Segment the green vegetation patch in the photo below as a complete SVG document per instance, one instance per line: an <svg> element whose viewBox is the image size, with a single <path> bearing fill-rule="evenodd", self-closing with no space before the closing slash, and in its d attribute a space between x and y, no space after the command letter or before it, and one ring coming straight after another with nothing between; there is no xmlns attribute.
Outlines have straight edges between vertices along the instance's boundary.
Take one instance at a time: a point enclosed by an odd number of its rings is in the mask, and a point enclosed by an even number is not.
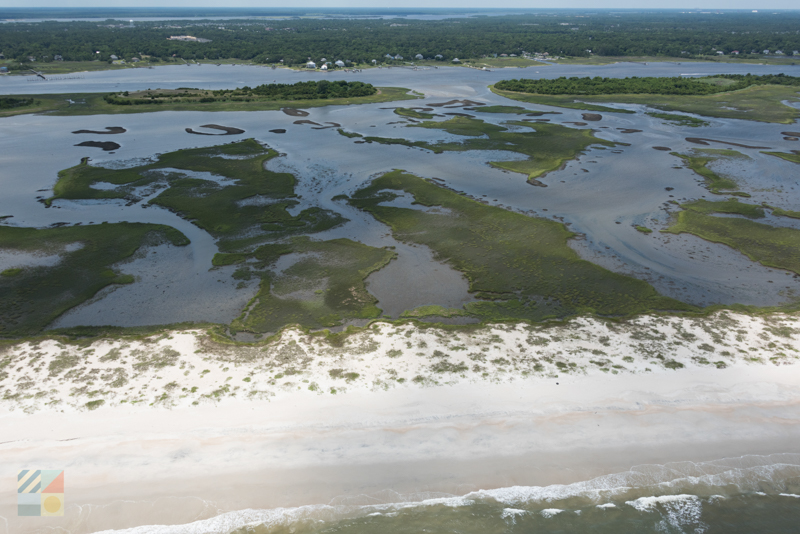
<svg viewBox="0 0 800 534"><path fill-rule="evenodd" d="M708 122L698 118L684 115L671 114L667 113L647 112L646 114L655 118L658 118L681 126L696 127L700 127L709 126Z"/></svg>
<svg viewBox="0 0 800 534"><path fill-rule="evenodd" d="M186 103L211 103L219 101L247 102L258 101L284 101L342 99L356 98L372 96L378 93L378 89L367 83L356 81L349 82L344 80L334 81L323 80L315 81L298 82L294 84L265 84L252 88L245 86L241 88L213 90L186 89L146 91L107 94L104 98L111 105L136 105L170 103L176 101Z"/></svg>
<svg viewBox="0 0 800 534"><path fill-rule="evenodd" d="M787 124L791 124L800 117L800 111L790 106L785 105L784 101L800 101L800 86L792 85L754 85L741 89L712 94L698 95L666 94L599 94L595 95L579 94L534 94L503 90L496 85L490 87L493 92L510 99L529 103L593 111L600 111L620 113L634 113L633 111L612 108L600 105L604 103L621 103L638 104L668 112L672 111L696 114L702 116Z"/></svg>
<svg viewBox="0 0 800 534"><path fill-rule="evenodd" d="M432 317L430 316L450 318L451 317L456 317L466 315L466 312L462 309L448 308L438 305L428 305L415 308L416 309L404 311L400 316L404 318L420 317Z"/></svg>
<svg viewBox="0 0 800 534"><path fill-rule="evenodd" d="M350 319L366 319L380 317L381 311L376 305L378 300L366 290L364 279L371 273L383 267L395 257L395 253L385 249L372 247L346 239L339 239L321 242L312 240L307 237L294 237L287 243L260 247L252 255L265 267L277 260L281 255L297 254L297 261L281 272L267 271L261 273L262 280L258 294L242 315L233 322L232 328L254 332L273 332L288 324L297 324L310 328L321 328L337 326Z"/></svg>
<svg viewBox="0 0 800 534"><path fill-rule="evenodd" d="M798 219L800 219L800 211L786 210L782 208L774 207L767 205L763 206L771 210L772 210L772 214L778 216L783 216Z"/></svg>
<svg viewBox="0 0 800 534"><path fill-rule="evenodd" d="M278 110L285 107L295 107L308 108L335 105L352 105L378 103L419 99L421 95L409 94L409 89L397 87L377 87L377 92L368 96L354 96L319 98L315 99L277 100L255 96L251 97L227 95L223 96L214 96L212 91L203 91L198 89L156 90L131 93L127 96L122 93L103 94L91 93L45 94L30 95L34 102L29 105L0 110L0 117L28 113L38 113L47 112L52 115L69 116L107 114L148 113L162 111L255 111ZM136 104L127 105L118 103L132 97L133 94ZM22 98L21 94L14 98Z"/></svg>
<svg viewBox="0 0 800 534"><path fill-rule="evenodd" d="M706 187L712 194L723 194L727 193L739 196L750 196L745 193L737 192L738 188L738 184L731 178L720 176L707 167L709 164L722 158L746 158L745 154L729 149L694 149L691 154L685 155L673 152L671 154L679 157L684 160L688 167L696 173L704 178L706 182Z"/></svg>
<svg viewBox="0 0 800 534"><path fill-rule="evenodd" d="M421 119L429 119L433 118L436 114L422 112L409 108L404 108L395 108L394 113L401 116L414 118Z"/></svg>
<svg viewBox="0 0 800 534"><path fill-rule="evenodd" d="M480 203L401 171L393 171L378 178L352 196L350 203L390 226L396 239L428 246L439 261L445 261L468 277L471 292L480 300L464 306L468 313L485 320L542 319L582 313L596 313L604 315L624 315L656 310L689 310L691 306L660 295L646 282L611 272L581 259L566 243L574 235L561 224L553 221L530 217ZM379 205L396 197L394 191L404 191L414 196L416 202L425 206L440 206L448 209L448 215Z"/></svg>
<svg viewBox="0 0 800 534"><path fill-rule="evenodd" d="M616 78L586 77L582 78L570 77L504 80L494 85L499 90L548 95L608 95L631 94L666 95L709 95L746 88L757 85L769 85L800 86L800 77L787 76L783 74L771 75L751 75L723 74L710 77L636 77Z"/></svg>
<svg viewBox="0 0 800 534"><path fill-rule="evenodd" d="M743 253L751 259L769 267L784 269L800 274L800 230L789 228L775 227L745 219L716 217L693 210L679 212L676 223L662 231L676 234L690 233L708 241L725 244Z"/></svg>
<svg viewBox="0 0 800 534"><path fill-rule="evenodd" d="M717 201L713 202L702 199L695 200L689 203L681 204L681 208L695 211L699 213L708 214L716 213L735 214L741 215L752 219L765 217L764 208L758 205L739 202L737 198L730 198L723 201Z"/></svg>
<svg viewBox="0 0 800 534"><path fill-rule="evenodd" d="M527 160L490 162L492 166L528 175L530 182L548 172L558 169L566 161L574 158L591 145L617 146L616 143L600 139L594 136L591 130L569 128L561 125L543 123L509 122L509 125L524 127L530 131L513 132L502 126L467 117L455 117L445 121L428 121L408 126L435 129L440 129L452 134L467 137L463 142L454 142L432 143L399 139L369 137L363 138L369 142L376 142L384 144L399 144L427 149L437 153L446 151L490 150L516 152L528 156Z"/></svg>
<svg viewBox="0 0 800 534"><path fill-rule="evenodd" d="M17 336L37 333L65 311L85 301L110 284L129 283L133 281L132 276L121 274L113 269L113 265L131 256L143 245L167 242L177 246L185 246L190 242L183 234L173 228L161 225L132 223L88 225L43 229L24 228L0 226L0 250L48 255L61 254L60 262L53 266L31 266L20 270L15 276L0 276L0 336Z"/></svg>
<svg viewBox="0 0 800 534"><path fill-rule="evenodd" d="M800 164L800 151L793 151L788 153L784 152L770 151L764 151L762 153L780 158L791 162Z"/></svg>
<svg viewBox="0 0 800 534"><path fill-rule="evenodd" d="M635 228L638 231L645 234L649 234L653 232L653 230L647 227L639 225L635 226Z"/></svg>
<svg viewBox="0 0 800 534"><path fill-rule="evenodd" d="M134 202L142 200L133 193L139 187L162 187L162 192L148 202L169 209L221 240L220 247L228 251L258 243L265 239L318 231L330 228L343 222L343 218L335 213L317 208L308 208L294 217L286 210L297 204L294 192L296 180L292 174L268 171L264 168L265 162L278 155L275 151L263 147L251 138L237 143L216 147L181 150L161 155L156 162L126 169L110 169L89 165L85 159L77 166L61 171L49 203L56 199L104 199L121 198ZM229 179L227 183L193 177L179 171L206 172L216 176ZM94 189L93 185L102 182L117 185L114 189ZM164 169L169 172L157 172Z"/></svg>
<svg viewBox="0 0 800 534"><path fill-rule="evenodd" d="M530 110L519 106L512 106L497 105L493 106L482 106L474 108L472 111L484 113L493 113L516 114L530 114L534 115L557 114L559 112Z"/></svg>

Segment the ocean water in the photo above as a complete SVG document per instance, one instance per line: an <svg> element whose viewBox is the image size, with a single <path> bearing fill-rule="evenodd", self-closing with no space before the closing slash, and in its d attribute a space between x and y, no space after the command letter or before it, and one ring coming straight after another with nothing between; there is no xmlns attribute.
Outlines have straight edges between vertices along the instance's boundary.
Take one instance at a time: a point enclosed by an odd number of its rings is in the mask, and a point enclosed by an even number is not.
<svg viewBox="0 0 800 534"><path fill-rule="evenodd" d="M131 534L331 534L406 533L467 534L561 532L626 533L795 533L800 531L800 454L778 454L767 456L750 456L706 462L682 462L663 465L636 466L629 471L571 484L540 487L518 486L471 492L462 496L423 493L403 495L388 491L381 494L338 498L327 504L265 510L245 510L225 513L212 518L184 525L143 527L109 532Z"/></svg>

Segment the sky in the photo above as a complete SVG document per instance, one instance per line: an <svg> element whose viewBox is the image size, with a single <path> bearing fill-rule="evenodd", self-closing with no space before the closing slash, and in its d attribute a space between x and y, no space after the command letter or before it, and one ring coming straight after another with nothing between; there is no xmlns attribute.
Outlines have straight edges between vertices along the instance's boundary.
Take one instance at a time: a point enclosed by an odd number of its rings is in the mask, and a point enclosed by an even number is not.
<svg viewBox="0 0 800 534"><path fill-rule="evenodd" d="M61 8L78 7L223 7L277 8L290 7L351 8L378 8L382 7L403 8L547 8L588 8L592 9L613 8L651 9L664 8L693 9L697 8L712 9L798 9L800 5L797 0L661 0L654 2L643 2L639 0L561 0L556 2L541 0L497 0L490 2L483 0L395 0L390 3L371 0L0 0L0 7L57 7Z"/></svg>

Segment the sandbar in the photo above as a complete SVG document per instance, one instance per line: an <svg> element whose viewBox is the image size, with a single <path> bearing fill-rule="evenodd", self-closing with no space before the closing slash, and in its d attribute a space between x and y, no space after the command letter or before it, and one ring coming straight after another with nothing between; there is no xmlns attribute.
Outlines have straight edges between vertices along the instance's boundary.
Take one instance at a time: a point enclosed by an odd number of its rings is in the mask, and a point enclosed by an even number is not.
<svg viewBox="0 0 800 534"><path fill-rule="evenodd" d="M85 130L80 130L74 131L71 133L76 134L119 134L127 132L126 128L118 127L106 127L105 131Z"/></svg>
<svg viewBox="0 0 800 534"><path fill-rule="evenodd" d="M121 147L118 143L107 141L103 142L97 141L84 141L84 142L74 145L80 147L91 147L100 148L104 151L113 151Z"/></svg>
<svg viewBox="0 0 800 534"><path fill-rule="evenodd" d="M244 130L237 128L224 126L213 124L209 124L205 125L202 125L201 128L206 128L220 130L225 133L219 134L195 131L190 128L186 128L185 131L192 134L199 135L238 135L246 132Z"/></svg>
<svg viewBox="0 0 800 534"><path fill-rule="evenodd" d="M696 144L710 146L710 142L716 143L725 144L738 147L752 149L770 149L771 147L756 146L752 146L733 142L728 142L706 138L686 137L686 141Z"/></svg>

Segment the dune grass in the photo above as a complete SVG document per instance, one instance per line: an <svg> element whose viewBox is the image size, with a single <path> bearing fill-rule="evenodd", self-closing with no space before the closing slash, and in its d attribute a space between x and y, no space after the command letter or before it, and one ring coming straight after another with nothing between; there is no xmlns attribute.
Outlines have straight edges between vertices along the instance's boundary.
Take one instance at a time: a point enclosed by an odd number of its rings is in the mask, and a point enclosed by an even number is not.
<svg viewBox="0 0 800 534"><path fill-rule="evenodd" d="M526 174L532 182L548 172L558 169L568 160L573 159L591 145L599 145L613 147L616 143L600 139L594 136L591 130L577 129L554 124L521 122L515 121L506 124L525 128L530 131L510 131L505 127L467 117L455 117L445 121L428 121L407 126L443 130L451 134L466 137L463 142L451 142L433 143L400 139L365 137L364 141L385 144L398 144L426 149L439 153L446 151L490 150L517 152L528 156L528 160L488 162L493 166L515 172Z"/></svg>
<svg viewBox="0 0 800 534"><path fill-rule="evenodd" d="M169 102L158 104L124 105L112 105L104 100L105 93L79 93L22 95L26 98L34 98L34 103L29 106L0 111L0 117L30 113L41 113L46 112L53 115L66 116L108 114L148 113L162 111L256 111L277 110L285 107L308 108L337 105L354 105L418 99L419 95L409 94L410 89L395 87L378 87L378 94L362 97L334 99L268 101L270 100L201 102L197 101L183 102Z"/></svg>
<svg viewBox="0 0 800 534"><path fill-rule="evenodd" d="M132 223L118 223L41 229L0 226L0 250L45 255L60 254L60 260L56 265L16 268L13 276L0 276L0 336L6 337L35 334L67 310L87 300L108 285L133 283L134 278L114 269L113 265L131 256L143 245L167 242L177 246L185 246L190 242L180 231L164 225Z"/></svg>
<svg viewBox="0 0 800 534"><path fill-rule="evenodd" d="M506 320L517 319L538 320L584 313L618 316L657 310L690 310L691 306L660 295L646 282L611 272L580 258L566 243L573 235L563 224L548 220L529 217L472 200L413 175L397 170L381 176L352 196L350 203L390 226L396 239L429 247L440 261L445 261L468 278L471 291L480 301L467 304L465 308L468 313L484 320ZM397 196L392 191L404 191L414 196L416 202L425 206L441 206L449 210L447 215L379 205Z"/></svg>
<svg viewBox="0 0 800 534"><path fill-rule="evenodd" d="M800 111L783 103L783 101L800 101L800 95L796 86L757 85L740 90L709 95L694 95L688 96L672 95L634 94L606 95L541 95L499 90L491 86L491 90L500 96L519 101L537 104L594 111L617 112L633 112L605 107L602 103L620 103L639 104L664 111L680 111L710 117L737 119L786 124L791 124L800 117Z"/></svg>
<svg viewBox="0 0 800 534"><path fill-rule="evenodd" d="M788 270L800 275L800 230L790 228L776 227L740 218L715 217L695 210L686 210L678 213L676 222L668 228L661 231L675 234L690 233L708 241L724 244L747 255L750 259L766 266Z"/></svg>

